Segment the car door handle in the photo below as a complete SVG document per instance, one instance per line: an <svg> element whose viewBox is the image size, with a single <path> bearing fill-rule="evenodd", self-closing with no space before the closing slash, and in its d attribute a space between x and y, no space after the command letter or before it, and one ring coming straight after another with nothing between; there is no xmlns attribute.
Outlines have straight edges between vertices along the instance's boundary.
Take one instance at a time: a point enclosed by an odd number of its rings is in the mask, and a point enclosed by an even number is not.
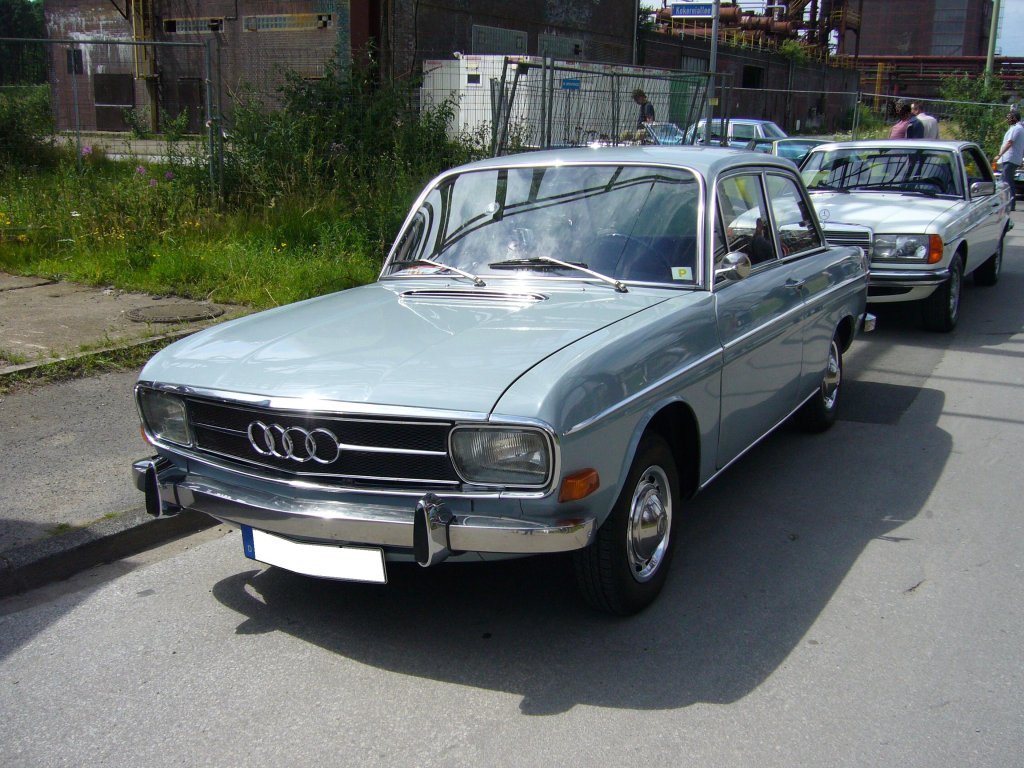
<svg viewBox="0 0 1024 768"><path fill-rule="evenodd" d="M796 290L802 290L805 285L805 280L792 278L786 279L785 285L792 288Z"/></svg>

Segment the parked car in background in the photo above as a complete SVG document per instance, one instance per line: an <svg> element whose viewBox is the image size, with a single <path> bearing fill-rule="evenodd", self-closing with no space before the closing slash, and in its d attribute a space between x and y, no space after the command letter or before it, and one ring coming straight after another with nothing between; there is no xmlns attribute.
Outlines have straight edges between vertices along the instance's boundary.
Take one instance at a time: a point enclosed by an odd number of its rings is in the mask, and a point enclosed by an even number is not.
<svg viewBox="0 0 1024 768"><path fill-rule="evenodd" d="M588 131L585 135L585 145L592 148L614 146L645 145L667 145L671 146L683 144L685 136L680 128L673 122L651 122L634 129L629 129L621 133L617 141L612 141L608 136L602 135L595 131Z"/></svg>
<svg viewBox="0 0 1024 768"><path fill-rule="evenodd" d="M799 165L813 147L829 142L831 140L796 137L788 137L780 139L753 139L746 144L745 149L771 154L788 159Z"/></svg>
<svg viewBox="0 0 1024 768"><path fill-rule="evenodd" d="M869 303L920 301L925 326L935 331L951 331L960 316L962 282L965 275L973 275L976 284L987 286L997 283L1001 269L1005 234L1013 225L1009 218L1009 192L1005 184L995 182L988 160L977 145L967 142L913 140L881 140L832 143L813 148L800 168L830 243L861 245L871 257Z"/></svg>
<svg viewBox="0 0 1024 768"><path fill-rule="evenodd" d="M646 143L662 145L679 145L684 143L684 133L675 123L669 122L644 123L643 129L647 135L645 139Z"/></svg>
<svg viewBox="0 0 1024 768"><path fill-rule="evenodd" d="M1016 186L1016 195L1017 199L1024 199L1024 167L1022 167L1017 169L1015 174ZM1002 174L1000 170L994 170L994 178L998 181L1002 181Z"/></svg>
<svg viewBox="0 0 1024 768"><path fill-rule="evenodd" d="M384 583L395 562L475 561L572 551L579 588L592 606L621 615L636 612L654 600L665 580L689 497L709 483L791 414L811 432L831 426L843 399L843 355L866 318L867 263L860 248L827 245L796 169L784 159L718 148L628 147L550 151L490 159L450 170L431 182L411 209L375 283L256 314L200 332L159 352L142 370L135 392L145 434L157 454L134 465L135 480L154 516L192 508L240 528L246 557L311 576Z"/></svg>
<svg viewBox="0 0 1024 768"><path fill-rule="evenodd" d="M753 139L779 139L787 137L786 133L773 121L747 118L735 118L727 120L716 118L711 121L711 144L725 145L743 148ZM685 144L705 144L707 119L701 119L687 128Z"/></svg>

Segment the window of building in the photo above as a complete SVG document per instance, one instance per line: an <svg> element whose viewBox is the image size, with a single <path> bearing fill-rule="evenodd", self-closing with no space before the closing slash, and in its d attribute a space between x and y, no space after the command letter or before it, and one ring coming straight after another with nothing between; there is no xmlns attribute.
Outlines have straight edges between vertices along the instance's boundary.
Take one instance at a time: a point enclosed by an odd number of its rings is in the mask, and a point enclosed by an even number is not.
<svg viewBox="0 0 1024 768"><path fill-rule="evenodd" d="M199 17L195 18L179 18L163 19L163 29L166 34L196 34L218 32L222 30L224 22L223 17Z"/></svg>
<svg viewBox="0 0 1024 768"><path fill-rule="evenodd" d="M333 14L307 14L252 15L244 17L243 28L249 32L290 31L316 29L326 29L334 26Z"/></svg>
<svg viewBox="0 0 1024 768"><path fill-rule="evenodd" d="M745 65L742 71L742 81L741 88L759 89L763 87L764 75L764 68L759 66Z"/></svg>

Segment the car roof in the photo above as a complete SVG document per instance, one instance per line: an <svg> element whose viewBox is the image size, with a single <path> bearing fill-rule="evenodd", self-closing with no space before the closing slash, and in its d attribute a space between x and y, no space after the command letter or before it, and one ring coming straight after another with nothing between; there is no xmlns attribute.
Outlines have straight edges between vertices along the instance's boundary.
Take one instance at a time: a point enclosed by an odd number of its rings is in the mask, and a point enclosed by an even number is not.
<svg viewBox="0 0 1024 768"><path fill-rule="evenodd" d="M715 117L711 119L714 122L724 122L750 124L775 124L774 121L767 119L745 118L729 118ZM707 118L702 118L697 122L702 124L706 122Z"/></svg>
<svg viewBox="0 0 1024 768"><path fill-rule="evenodd" d="M449 173L458 171L513 167L554 166L564 164L606 164L610 163L674 165L691 168L706 177L716 175L731 167L749 165L773 166L793 171L793 163L770 155L733 148L686 145L674 146L656 145L572 148L534 151L485 159L452 169Z"/></svg>
<svg viewBox="0 0 1024 768"><path fill-rule="evenodd" d="M815 148L817 150L822 150L838 148L905 148L909 145L917 148L938 149L950 151L970 146L977 146L974 142L954 140L907 139L867 139L863 140L830 142Z"/></svg>

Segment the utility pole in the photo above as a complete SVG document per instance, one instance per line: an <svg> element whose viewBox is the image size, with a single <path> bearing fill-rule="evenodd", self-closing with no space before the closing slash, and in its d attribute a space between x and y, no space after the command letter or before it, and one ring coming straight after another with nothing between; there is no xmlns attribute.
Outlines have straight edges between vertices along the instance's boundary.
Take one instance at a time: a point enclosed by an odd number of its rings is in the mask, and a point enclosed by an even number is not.
<svg viewBox="0 0 1024 768"><path fill-rule="evenodd" d="M993 0L993 7L989 35L985 71L985 81L987 86L990 83L993 72L994 64L994 54L998 33L1000 6L1000 0Z"/></svg>
<svg viewBox="0 0 1024 768"><path fill-rule="evenodd" d="M714 85L715 81L714 74L717 67L718 32L719 28L720 0L714 0L713 8L712 32L710 45L709 62L708 93L705 129L705 144L710 145L712 133L712 125L714 110Z"/></svg>

